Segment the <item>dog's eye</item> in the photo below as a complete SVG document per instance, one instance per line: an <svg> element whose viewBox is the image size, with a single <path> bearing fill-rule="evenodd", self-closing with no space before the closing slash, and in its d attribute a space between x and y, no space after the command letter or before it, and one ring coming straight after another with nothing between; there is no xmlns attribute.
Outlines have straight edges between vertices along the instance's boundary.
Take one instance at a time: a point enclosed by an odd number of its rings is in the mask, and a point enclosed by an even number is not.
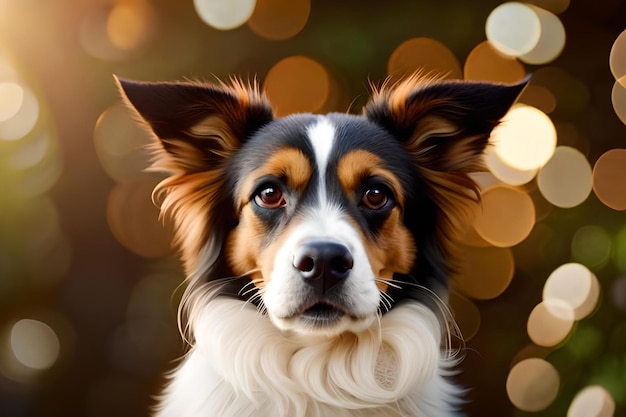
<svg viewBox="0 0 626 417"><path fill-rule="evenodd" d="M276 209L281 208L286 206L286 200L284 195L282 191L278 186L272 185L266 185L259 188L254 197L254 200L257 205L265 209Z"/></svg>
<svg viewBox="0 0 626 417"><path fill-rule="evenodd" d="M390 196L390 192L386 186L380 185L375 185L377 186L372 186L366 189L361 200L362 206L368 209L373 210L379 210L386 207L391 200Z"/></svg>

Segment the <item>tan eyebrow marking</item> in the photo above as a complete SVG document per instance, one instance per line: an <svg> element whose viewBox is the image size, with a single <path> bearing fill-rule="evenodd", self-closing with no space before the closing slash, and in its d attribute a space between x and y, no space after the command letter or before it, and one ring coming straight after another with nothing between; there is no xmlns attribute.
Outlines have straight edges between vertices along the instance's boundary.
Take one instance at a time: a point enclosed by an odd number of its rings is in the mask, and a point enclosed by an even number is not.
<svg viewBox="0 0 626 417"><path fill-rule="evenodd" d="M353 199L356 198L355 191L364 179L375 176L383 178L391 188L400 207L404 207L404 197L401 192L402 188L398 179L391 171L384 167L383 161L376 155L370 152L360 149L356 149L343 156L339 162L337 169L337 175L340 183L346 195Z"/></svg>

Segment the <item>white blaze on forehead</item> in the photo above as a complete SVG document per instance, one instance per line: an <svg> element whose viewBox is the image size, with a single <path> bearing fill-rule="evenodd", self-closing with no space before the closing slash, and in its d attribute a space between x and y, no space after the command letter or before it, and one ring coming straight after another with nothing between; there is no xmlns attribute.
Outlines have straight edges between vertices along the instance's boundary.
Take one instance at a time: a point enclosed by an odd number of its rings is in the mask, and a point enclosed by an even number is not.
<svg viewBox="0 0 626 417"><path fill-rule="evenodd" d="M321 117L317 122L309 126L307 129L308 138L312 146L315 153L315 157L320 177L320 183L321 187L324 187L324 179L327 165L331 150L335 140L335 128L326 117Z"/></svg>

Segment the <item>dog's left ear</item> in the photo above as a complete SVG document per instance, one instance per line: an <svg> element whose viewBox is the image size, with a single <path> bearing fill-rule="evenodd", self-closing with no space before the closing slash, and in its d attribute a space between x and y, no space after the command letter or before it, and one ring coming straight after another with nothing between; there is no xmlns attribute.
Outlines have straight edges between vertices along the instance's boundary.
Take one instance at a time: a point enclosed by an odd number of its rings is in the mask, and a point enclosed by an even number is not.
<svg viewBox="0 0 626 417"><path fill-rule="evenodd" d="M471 172L480 167L480 156L487 145L490 133L516 100L528 82L529 77L517 84L509 85L482 82L422 80L418 77L412 77L393 87L376 92L363 111L367 118L383 127L403 143L420 168L442 172Z"/></svg>

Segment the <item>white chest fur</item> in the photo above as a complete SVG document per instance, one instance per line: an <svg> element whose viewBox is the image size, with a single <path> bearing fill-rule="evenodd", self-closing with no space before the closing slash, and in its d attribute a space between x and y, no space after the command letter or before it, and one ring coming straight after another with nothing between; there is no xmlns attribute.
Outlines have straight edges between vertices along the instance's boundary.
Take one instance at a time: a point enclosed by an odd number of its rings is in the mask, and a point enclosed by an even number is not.
<svg viewBox="0 0 626 417"><path fill-rule="evenodd" d="M442 356L440 346L441 328L438 320L431 310L415 301L399 305L383 316L371 327L358 334L349 333L333 338L282 333L251 306L236 300L218 298L211 301L194 322L195 345L178 369L172 373L170 383L162 395L156 417L276 417L387 416L446 417L454 415L454 407L459 401L461 390L446 380L456 360Z"/></svg>

